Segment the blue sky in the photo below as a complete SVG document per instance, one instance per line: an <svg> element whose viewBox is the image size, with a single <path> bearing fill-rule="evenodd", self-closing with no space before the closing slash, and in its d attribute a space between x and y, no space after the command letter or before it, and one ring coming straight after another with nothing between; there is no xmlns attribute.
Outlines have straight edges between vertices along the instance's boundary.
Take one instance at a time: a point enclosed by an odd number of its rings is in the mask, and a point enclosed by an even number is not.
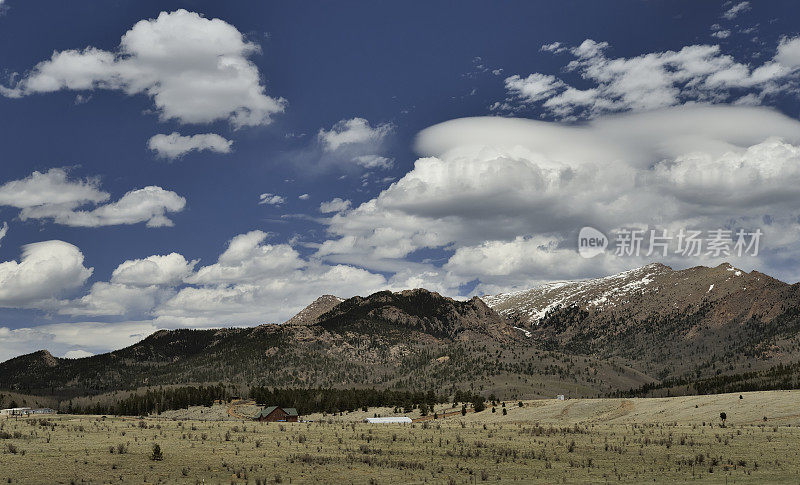
<svg viewBox="0 0 800 485"><path fill-rule="evenodd" d="M159 328L206 327L282 322L323 292L346 297L387 288L425 287L456 297L526 288L546 281L601 276L658 260L677 267L728 261L746 270L757 269L794 283L800 279L798 229L800 28L797 2L425 2L425 7L385 2L72 2L4 0L0 4L0 225L0 334L0 360L43 347L70 357L124 346ZM580 258L574 248L578 230L586 224L607 232L628 226L677 232L684 228L764 231L761 253L738 258L700 255Z"/></svg>

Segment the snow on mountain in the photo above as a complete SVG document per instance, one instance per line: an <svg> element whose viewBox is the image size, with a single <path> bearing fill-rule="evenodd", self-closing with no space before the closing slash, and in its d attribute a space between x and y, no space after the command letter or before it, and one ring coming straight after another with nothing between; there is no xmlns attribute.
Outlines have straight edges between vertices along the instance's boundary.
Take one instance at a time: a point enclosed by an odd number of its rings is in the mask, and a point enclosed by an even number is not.
<svg viewBox="0 0 800 485"><path fill-rule="evenodd" d="M714 268L700 266L678 271L659 263L655 263L614 275L595 279L553 282L531 289L482 297L486 304L503 315L533 324L537 323L551 310L557 307L577 305L588 311L625 310L630 314L640 314L675 310L698 304L704 299L717 299L736 291L745 290L748 284L757 287L767 284L784 284L758 272L747 273L726 263Z"/></svg>

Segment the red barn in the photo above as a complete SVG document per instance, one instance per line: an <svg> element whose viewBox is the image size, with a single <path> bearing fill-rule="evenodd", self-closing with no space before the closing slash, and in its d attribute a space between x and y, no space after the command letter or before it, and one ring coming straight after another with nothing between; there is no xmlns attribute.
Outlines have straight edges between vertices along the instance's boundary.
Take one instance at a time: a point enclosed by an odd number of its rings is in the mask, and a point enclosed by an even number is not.
<svg viewBox="0 0 800 485"><path fill-rule="evenodd" d="M299 416L295 408L283 408L279 406L270 406L261 410L255 417L255 419L261 422L298 422Z"/></svg>

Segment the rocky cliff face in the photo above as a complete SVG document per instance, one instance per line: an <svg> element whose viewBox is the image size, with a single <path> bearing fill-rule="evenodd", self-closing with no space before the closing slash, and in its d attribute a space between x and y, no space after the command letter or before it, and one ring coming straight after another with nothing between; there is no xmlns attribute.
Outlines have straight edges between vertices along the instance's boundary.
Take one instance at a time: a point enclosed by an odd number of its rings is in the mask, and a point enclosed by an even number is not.
<svg viewBox="0 0 800 485"><path fill-rule="evenodd" d="M322 295L290 319L283 325L310 325L315 323L320 316L334 308L334 307L345 300L333 295Z"/></svg>
<svg viewBox="0 0 800 485"><path fill-rule="evenodd" d="M415 289L394 293L387 291L374 294L368 297L354 297L341 303L328 312L320 316L317 324L326 329L336 331L355 329L362 331L376 330L380 327L390 326L396 329L413 331L439 338L450 339L489 338L508 340L519 336L506 320L477 297L467 301L457 301L423 289Z"/></svg>

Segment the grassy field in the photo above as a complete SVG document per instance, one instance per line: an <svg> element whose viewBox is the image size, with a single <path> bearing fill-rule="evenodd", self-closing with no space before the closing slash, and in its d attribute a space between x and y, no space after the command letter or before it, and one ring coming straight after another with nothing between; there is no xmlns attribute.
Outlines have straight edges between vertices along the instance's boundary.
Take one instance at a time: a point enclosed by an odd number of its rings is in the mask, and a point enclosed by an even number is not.
<svg viewBox="0 0 800 485"><path fill-rule="evenodd" d="M391 483L605 483L609 482L796 483L800 468L800 392L775 392L724 395L653 399L600 399L525 401L523 407L507 401L504 416L502 405L480 412L405 425L370 425L359 422L366 416L392 414L388 408L332 416L314 415L311 423L287 424L179 419L174 417L128 418L62 415L22 419L0 418L0 483ZM160 445L164 460L151 460L153 444ZM719 413L727 413L727 425L722 428Z"/></svg>

